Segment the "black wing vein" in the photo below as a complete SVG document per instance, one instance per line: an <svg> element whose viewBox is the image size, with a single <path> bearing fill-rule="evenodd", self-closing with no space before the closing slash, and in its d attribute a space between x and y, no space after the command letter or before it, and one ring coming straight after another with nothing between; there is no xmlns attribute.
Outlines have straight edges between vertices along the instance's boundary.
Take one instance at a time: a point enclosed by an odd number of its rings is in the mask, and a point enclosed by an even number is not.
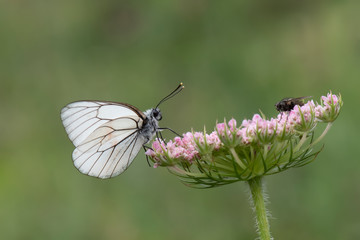
<svg viewBox="0 0 360 240"><path fill-rule="evenodd" d="M135 137L126 148L120 158L118 159L116 164L114 168L113 169L112 174L111 172L111 177L113 176L114 172L122 158L132 144L132 146L132 150L133 149L135 145L134 143L133 146L132 143L134 142L134 139L136 144L136 141L138 137L138 135L135 136ZM132 151L131 151L128 158L127 162L128 162L126 165L126 169L128 167L129 160L130 160Z"/></svg>

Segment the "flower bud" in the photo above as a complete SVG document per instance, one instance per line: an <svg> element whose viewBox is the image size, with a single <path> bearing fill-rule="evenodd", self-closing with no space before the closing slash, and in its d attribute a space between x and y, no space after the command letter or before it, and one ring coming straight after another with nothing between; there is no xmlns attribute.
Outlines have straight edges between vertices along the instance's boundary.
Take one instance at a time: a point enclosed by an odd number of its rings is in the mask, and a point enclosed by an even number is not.
<svg viewBox="0 0 360 240"><path fill-rule="evenodd" d="M321 105L316 106L316 115L317 119L323 122L331 122L335 121L338 116L340 112L340 110L343 104L342 99L340 94L339 96L333 95L331 92L326 95L328 96L322 96L321 99Z"/></svg>

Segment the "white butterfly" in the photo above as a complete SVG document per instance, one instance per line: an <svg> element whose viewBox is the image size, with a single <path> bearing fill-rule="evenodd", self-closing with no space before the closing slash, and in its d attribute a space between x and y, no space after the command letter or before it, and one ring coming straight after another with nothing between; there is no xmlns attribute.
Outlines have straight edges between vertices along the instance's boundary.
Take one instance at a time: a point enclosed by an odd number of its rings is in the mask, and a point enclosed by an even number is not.
<svg viewBox="0 0 360 240"><path fill-rule="evenodd" d="M71 103L64 107L61 112L61 118L66 131L70 139L76 148L73 152L72 156L75 167L82 173L91 176L104 179L114 177L122 173L127 169L142 147L147 143L160 131L167 128L159 128L158 123L162 118L161 112L158 107L161 103L172 97L181 91L183 88L182 82L174 91L160 101L156 107L143 112L131 105L123 103L103 101L80 101Z"/></svg>

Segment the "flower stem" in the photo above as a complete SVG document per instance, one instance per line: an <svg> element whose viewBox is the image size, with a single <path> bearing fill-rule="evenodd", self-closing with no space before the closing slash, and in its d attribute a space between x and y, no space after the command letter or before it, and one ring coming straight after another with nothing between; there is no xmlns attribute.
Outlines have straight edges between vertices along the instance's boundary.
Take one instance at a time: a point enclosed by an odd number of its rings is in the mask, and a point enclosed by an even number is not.
<svg viewBox="0 0 360 240"><path fill-rule="evenodd" d="M262 178L260 177L256 177L249 180L248 181L249 186L250 188L253 205L256 216L257 229L261 240L270 240L272 239L270 233L270 228L267 216L267 213L265 205L263 187L262 182Z"/></svg>
<svg viewBox="0 0 360 240"><path fill-rule="evenodd" d="M230 152L231 152L236 162L241 168L245 169L246 167L241 161L238 156L238 155L235 150L234 148L230 148Z"/></svg>
<svg viewBox="0 0 360 240"><path fill-rule="evenodd" d="M322 136L319 136L313 143L312 142L310 146L312 146L318 143L327 133L331 127L332 126L332 122L331 122L327 124L326 128L321 135Z"/></svg>

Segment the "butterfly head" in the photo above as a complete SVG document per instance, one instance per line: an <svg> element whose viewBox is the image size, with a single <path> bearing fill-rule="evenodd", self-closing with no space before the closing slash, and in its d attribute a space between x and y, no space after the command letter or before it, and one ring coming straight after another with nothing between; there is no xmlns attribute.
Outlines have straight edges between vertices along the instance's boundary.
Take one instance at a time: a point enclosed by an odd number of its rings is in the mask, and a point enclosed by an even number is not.
<svg viewBox="0 0 360 240"><path fill-rule="evenodd" d="M154 108L156 109L152 109L151 112L151 116L157 120L158 121L160 121L162 119L162 115L160 109L158 108Z"/></svg>
<svg viewBox="0 0 360 240"><path fill-rule="evenodd" d="M150 120L152 122L157 122L161 120L162 118L162 114L159 108L153 108L146 110L144 113L148 120Z"/></svg>

